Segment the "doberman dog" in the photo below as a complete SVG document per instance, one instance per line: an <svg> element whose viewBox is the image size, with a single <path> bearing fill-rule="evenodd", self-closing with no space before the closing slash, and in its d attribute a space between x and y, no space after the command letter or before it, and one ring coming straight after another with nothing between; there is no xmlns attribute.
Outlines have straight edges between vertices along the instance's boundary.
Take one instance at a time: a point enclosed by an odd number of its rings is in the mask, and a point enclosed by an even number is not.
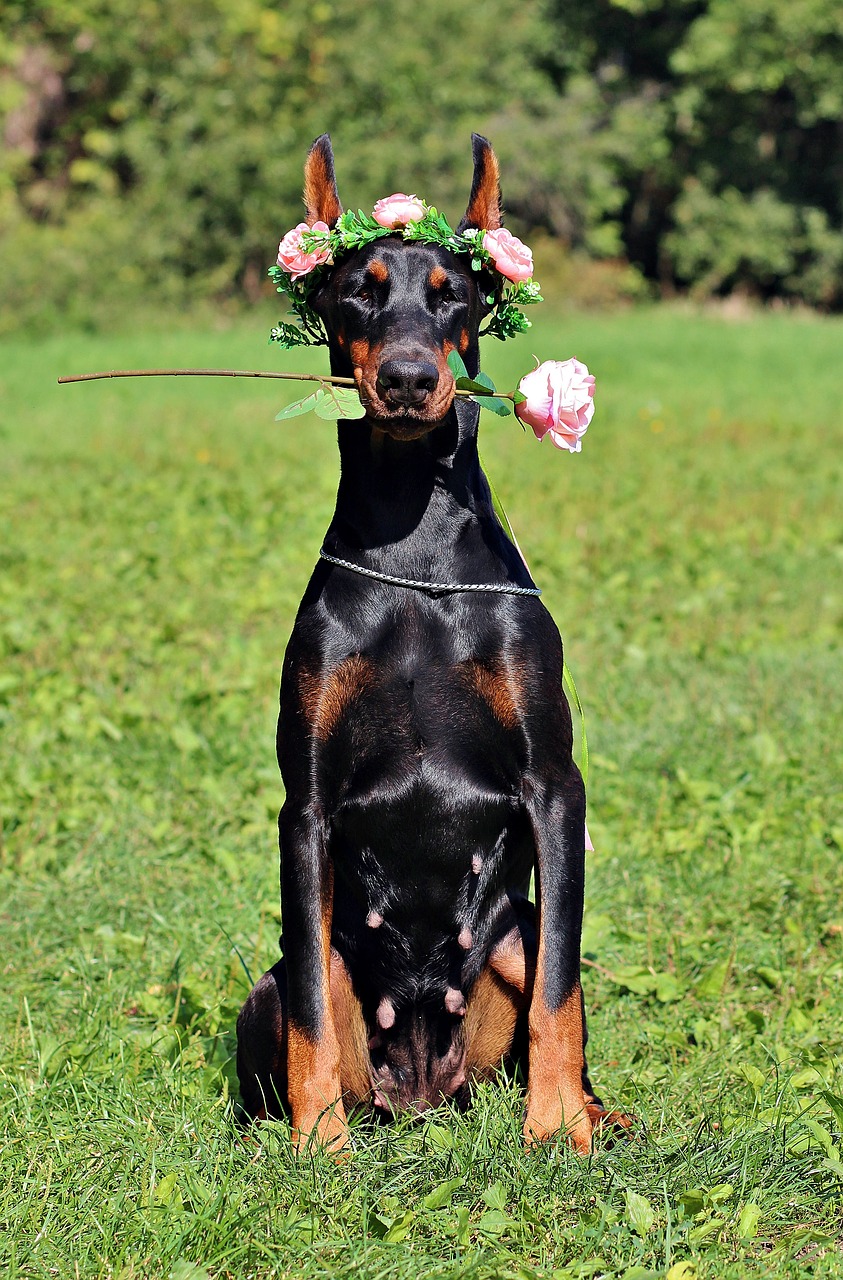
<svg viewBox="0 0 843 1280"><path fill-rule="evenodd" d="M529 1145L563 1133L580 1153L590 1150L593 1125L609 1119L588 1083L579 942L583 910L585 792L572 752L572 721L562 687L562 645L553 620L535 595L458 589L462 584L533 589L526 565L496 518L477 452L478 406L456 397L447 355L456 347L472 376L479 370L478 334L494 284L471 270L464 256L395 235L348 253L327 273L313 302L328 334L332 373L355 378L367 416L338 424L341 477L324 551L375 575L453 586L447 591L397 585L320 558L301 604L283 664L277 748L287 796L279 818L284 958L257 982L238 1019L238 1070L244 1109L253 1118L290 1115L295 1145L313 1140L337 1150L348 1144L347 1106L365 1104L384 1117L451 1098L464 1106L473 1080L492 1075L504 1058L524 1060L529 1085L524 1135ZM459 229L501 227L498 163L487 140L473 135L474 175L468 208ZM304 169L307 219L333 225L341 214L329 137L312 146ZM527 899L534 870L536 907Z"/></svg>

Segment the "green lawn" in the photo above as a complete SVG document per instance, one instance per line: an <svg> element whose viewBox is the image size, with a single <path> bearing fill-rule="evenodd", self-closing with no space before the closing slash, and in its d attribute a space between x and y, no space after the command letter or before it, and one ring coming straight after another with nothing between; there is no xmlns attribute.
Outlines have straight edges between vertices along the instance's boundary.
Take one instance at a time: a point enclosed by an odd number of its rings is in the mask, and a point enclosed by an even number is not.
<svg viewBox="0 0 843 1280"><path fill-rule="evenodd" d="M336 464L333 426L310 417L274 424L285 389L274 383L144 381L56 387L56 375L98 368L177 364L274 367L264 336L275 315L207 334L169 330L0 345L0 742L1 1117L0 1268L8 1276L221 1277L649 1277L840 1276L843 1191L843 781L843 585L843 323L777 315L735 321L648 308L616 315L543 317L527 338L486 350L486 370L509 387L536 355L584 358L598 377L597 412L580 457L558 453L507 421L484 415L483 456L560 628L589 720L591 856L584 944L593 1072L605 1098L636 1113L637 1138L582 1162L559 1146L526 1155L520 1146L521 1093L514 1082L483 1088L467 1116L442 1111L419 1127L359 1128L348 1164L292 1157L283 1125L240 1136L233 1122L232 1027L249 980L275 959L278 927L274 718L283 647L332 509Z"/></svg>

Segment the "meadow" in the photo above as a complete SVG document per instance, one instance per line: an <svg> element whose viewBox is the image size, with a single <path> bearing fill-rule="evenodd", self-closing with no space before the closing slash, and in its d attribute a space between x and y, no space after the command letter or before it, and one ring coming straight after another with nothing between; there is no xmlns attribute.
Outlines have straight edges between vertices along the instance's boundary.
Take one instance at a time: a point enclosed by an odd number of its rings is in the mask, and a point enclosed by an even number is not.
<svg viewBox="0 0 843 1280"><path fill-rule="evenodd" d="M275 424L274 413L296 393L271 382L147 381L56 387L57 375L100 368L178 365L322 369L322 353L280 357L263 346L272 314L202 331L161 321L133 331L0 344L0 964L1 1270L8 1277L288 1277L713 1278L842 1276L843 1138L843 746L843 426L840 321L785 314L716 315L645 307L612 314L538 315L530 336L485 350L484 366L500 387L513 386L532 358L579 356L597 376L597 411L580 456L558 453L506 420L484 414L480 447L562 636L588 722L590 855L584 949L592 1074L604 1099L635 1114L635 1138L578 1160L563 1144L525 1154L519 1137L524 1094L517 1079L483 1086L464 1116L443 1108L419 1125L355 1126L353 1156L339 1168L317 1153L294 1159L283 1124L239 1132L232 1058L234 1021L250 981L276 959L279 916L275 819L282 795L273 752L277 689L285 642L332 510L337 468L333 426L311 417Z"/></svg>

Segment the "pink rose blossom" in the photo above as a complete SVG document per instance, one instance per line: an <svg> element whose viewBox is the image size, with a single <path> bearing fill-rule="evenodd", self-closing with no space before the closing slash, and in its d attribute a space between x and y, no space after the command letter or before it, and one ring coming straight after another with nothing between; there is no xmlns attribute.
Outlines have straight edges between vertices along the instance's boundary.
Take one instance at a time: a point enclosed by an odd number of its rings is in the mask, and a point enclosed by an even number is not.
<svg viewBox="0 0 843 1280"><path fill-rule="evenodd" d="M330 233L330 229L325 222L317 221L311 226L304 222L299 223L295 228L287 232L279 244L277 264L295 280L307 274L316 267L332 261L330 248L327 244L322 248L305 249L302 244L303 233L314 232Z"/></svg>
<svg viewBox="0 0 843 1280"><path fill-rule="evenodd" d="M400 193L396 193L388 197L379 200L374 204L373 215L375 221L385 228L396 229L406 226L408 223L420 221L425 215L425 205L417 196Z"/></svg>
<svg viewBox="0 0 843 1280"><path fill-rule="evenodd" d="M531 279L533 272L533 261L531 249L505 229L501 228L497 230L484 232L482 247L491 255L496 270L512 282L521 282Z"/></svg>
<svg viewBox="0 0 843 1280"><path fill-rule="evenodd" d="M530 426L539 440L548 434L555 446L574 452L581 452L581 440L593 416L595 379L589 372L586 365L574 358L563 361L546 361L520 380L519 390L527 399L515 406L516 417Z"/></svg>

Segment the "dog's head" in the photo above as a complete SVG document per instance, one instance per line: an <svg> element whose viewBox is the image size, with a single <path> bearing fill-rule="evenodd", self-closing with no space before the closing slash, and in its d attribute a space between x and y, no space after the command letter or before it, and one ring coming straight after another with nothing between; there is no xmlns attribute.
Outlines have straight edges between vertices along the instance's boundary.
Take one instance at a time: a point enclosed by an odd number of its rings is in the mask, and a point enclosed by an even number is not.
<svg viewBox="0 0 843 1280"><path fill-rule="evenodd" d="M446 359L456 348L472 374L478 365L478 331L496 285L490 274L472 272L466 258L435 244L407 243L398 235L381 239L341 258L312 300L328 334L334 372L351 369L369 419L389 435L405 441L425 435L448 414L454 398L455 382ZM458 230L474 227L493 231L502 226L498 163L488 140L473 134L474 176L468 206ZM331 144L326 134L313 144L305 166L305 199L308 223L322 222L332 227L342 213L336 185Z"/></svg>

